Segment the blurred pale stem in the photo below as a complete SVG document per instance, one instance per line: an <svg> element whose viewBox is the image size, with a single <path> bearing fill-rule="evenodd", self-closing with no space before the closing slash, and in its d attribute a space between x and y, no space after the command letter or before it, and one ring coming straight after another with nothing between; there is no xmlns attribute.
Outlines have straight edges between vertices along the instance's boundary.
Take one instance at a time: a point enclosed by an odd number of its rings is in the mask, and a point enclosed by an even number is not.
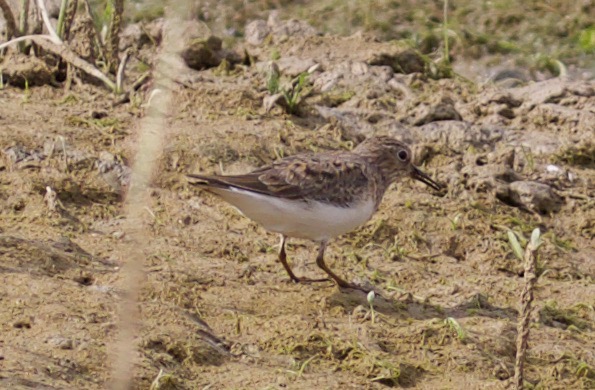
<svg viewBox="0 0 595 390"><path fill-rule="evenodd" d="M25 35L27 34L28 24L29 4L29 0L21 0L21 10L19 24L19 32L21 36ZM23 52L25 48L26 43L24 41L19 43L19 51Z"/></svg>
<svg viewBox="0 0 595 390"><path fill-rule="evenodd" d="M448 0L444 0L443 17L443 28L444 50L444 60L448 63L450 62L449 53L448 31Z"/></svg>
<svg viewBox="0 0 595 390"><path fill-rule="evenodd" d="M165 138L167 122L171 107L175 75L180 72L180 61L177 55L183 43L182 35L184 10L181 0L172 2L171 7L166 8L168 12L165 26L164 39L155 72L155 89L140 127L139 145L133 168L130 187L125 201L126 219L125 230L129 239L121 255L127 260L122 270L122 299L119 310L118 337L113 347L111 384L108 388L118 390L130 389L134 375L133 370L137 356L135 341L138 337L141 324L139 309L139 298L141 286L145 278L143 267L145 253L138 248L147 248L149 235L142 217L150 199L150 181L163 150L163 142Z"/></svg>

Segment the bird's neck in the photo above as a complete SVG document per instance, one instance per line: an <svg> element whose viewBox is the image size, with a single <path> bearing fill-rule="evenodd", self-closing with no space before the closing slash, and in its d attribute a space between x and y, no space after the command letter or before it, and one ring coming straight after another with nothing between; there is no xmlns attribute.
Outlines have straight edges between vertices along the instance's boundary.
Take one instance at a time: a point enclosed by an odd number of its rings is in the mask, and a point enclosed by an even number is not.
<svg viewBox="0 0 595 390"><path fill-rule="evenodd" d="M394 166L391 162L391 157L385 155L386 151L382 148L376 147L376 145L371 145L362 143L358 147L352 151L367 161L367 165L369 170L369 177L373 178L375 190L375 199L376 207L378 207L388 187L395 181L397 177L395 174Z"/></svg>
<svg viewBox="0 0 595 390"><path fill-rule="evenodd" d="M367 165L369 170L368 175L370 179L373 190L374 201L376 210L378 208L386 191L390 185L394 181L392 177L389 172L381 169L376 165L371 163Z"/></svg>
<svg viewBox="0 0 595 390"><path fill-rule="evenodd" d="M373 174L377 179L379 188L386 190L396 179L394 167L391 163L389 159L385 158L374 153L367 154L360 154L360 156L366 160L370 169L375 169Z"/></svg>

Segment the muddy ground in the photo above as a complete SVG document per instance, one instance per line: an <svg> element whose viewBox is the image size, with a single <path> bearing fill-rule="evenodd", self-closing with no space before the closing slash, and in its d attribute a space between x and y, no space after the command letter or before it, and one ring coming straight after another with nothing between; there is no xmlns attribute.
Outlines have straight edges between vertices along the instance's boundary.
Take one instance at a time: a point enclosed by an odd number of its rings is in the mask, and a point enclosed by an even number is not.
<svg viewBox="0 0 595 390"><path fill-rule="evenodd" d="M544 243L539 250L539 274L526 369L527 388L552 389L586 389L595 387L595 81L553 78L536 82L513 78L500 83L474 83L463 77L435 80L436 69L399 57L404 47L363 34L346 37L313 34L306 26L280 22L286 34L247 47L253 64L188 72L177 87L164 150L146 214L150 234L144 247L146 279L141 295L142 331L138 338L138 360L134 387L147 389L154 381L160 389L327 389L403 387L421 389L502 389L510 386L514 365L518 301L523 285L523 266L509 247L507 231L515 231L524 245L535 227L541 228ZM69 91L47 86L24 89L9 87L0 90L0 303L0 386L4 388L67 389L101 389L108 381L110 365L109 345L115 339L123 247L122 193L128 166L133 160L138 126L148 94L143 90L129 103L112 106L114 99L99 87L85 85ZM332 269L349 280L374 284L383 295L374 301L374 321L364 292L340 290L331 283L293 285L276 258L277 239L213 196L188 186L183 174L193 172L243 172L294 153L351 148L369 134L390 134L413 145L418 165L449 188L443 197L406 178L388 191L378 213L363 228L332 241L326 258ZM308 73L294 110L282 99L270 100L270 59L279 64L281 90L302 71ZM316 245L291 239L288 254L297 274L320 278L315 262ZM403 64L420 65L421 69L403 74Z"/></svg>

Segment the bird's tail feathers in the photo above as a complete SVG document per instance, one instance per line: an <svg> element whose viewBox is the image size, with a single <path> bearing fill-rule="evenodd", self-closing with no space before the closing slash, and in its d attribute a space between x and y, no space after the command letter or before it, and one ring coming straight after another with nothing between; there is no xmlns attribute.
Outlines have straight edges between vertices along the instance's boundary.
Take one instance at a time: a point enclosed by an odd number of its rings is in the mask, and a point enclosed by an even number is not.
<svg viewBox="0 0 595 390"><path fill-rule="evenodd" d="M229 188L229 184L225 183L216 176L212 175L186 174L186 176L189 184L204 188Z"/></svg>

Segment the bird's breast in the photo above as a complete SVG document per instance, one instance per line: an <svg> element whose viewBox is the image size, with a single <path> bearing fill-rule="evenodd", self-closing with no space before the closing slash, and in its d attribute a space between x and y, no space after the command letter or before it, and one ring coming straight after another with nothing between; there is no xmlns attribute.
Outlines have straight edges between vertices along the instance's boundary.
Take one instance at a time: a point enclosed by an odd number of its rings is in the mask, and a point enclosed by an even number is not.
<svg viewBox="0 0 595 390"><path fill-rule="evenodd" d="M214 191L225 200L237 208L242 214L260 224L267 230L293 237L319 241L327 240L353 230L368 221L375 211L375 203L372 198L352 203L345 207L334 205L330 203L312 200L299 200L279 198L236 188L228 188Z"/></svg>

